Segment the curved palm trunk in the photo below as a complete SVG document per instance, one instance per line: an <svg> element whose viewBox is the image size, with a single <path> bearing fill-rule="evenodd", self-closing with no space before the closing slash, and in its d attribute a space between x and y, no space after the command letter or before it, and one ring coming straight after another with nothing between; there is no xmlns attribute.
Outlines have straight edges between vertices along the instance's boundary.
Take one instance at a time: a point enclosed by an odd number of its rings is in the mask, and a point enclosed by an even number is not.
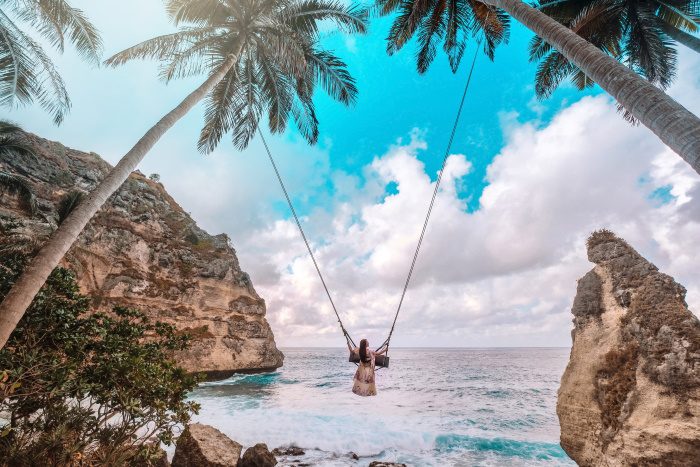
<svg viewBox="0 0 700 467"><path fill-rule="evenodd" d="M685 160L700 175L700 119L676 101L617 61L600 50L572 31L538 10L531 7L519 0L482 0L487 4L503 9L520 22L555 48L612 96L639 121L650 129L667 145Z"/></svg>
<svg viewBox="0 0 700 467"><path fill-rule="evenodd" d="M664 33L674 40L680 43L694 51L700 54L700 38L697 37L689 33L677 28L672 25L662 21L661 23Z"/></svg>
<svg viewBox="0 0 700 467"><path fill-rule="evenodd" d="M12 332L37 293L43 285L50 274L76 240L86 225L107 200L124 182L149 151L168 130L211 91L216 84L220 82L235 63L236 57L231 55L216 72L150 129L64 221L32 260L0 305L0 348L4 347Z"/></svg>

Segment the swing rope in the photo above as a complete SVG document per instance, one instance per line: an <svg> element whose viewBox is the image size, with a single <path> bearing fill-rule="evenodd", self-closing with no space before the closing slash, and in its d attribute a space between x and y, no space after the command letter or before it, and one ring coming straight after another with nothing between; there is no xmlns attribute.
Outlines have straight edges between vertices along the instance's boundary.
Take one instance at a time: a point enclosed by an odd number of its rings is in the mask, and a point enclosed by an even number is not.
<svg viewBox="0 0 700 467"><path fill-rule="evenodd" d="M268 145L260 129L258 127L258 133L262 141L269 159L276 175L300 233L313 262L315 268L328 298L347 343L355 347L356 346L350 335L347 331L343 324L319 266L302 227L300 220L297 214L282 178Z"/></svg>
<svg viewBox="0 0 700 467"><path fill-rule="evenodd" d="M410 283L431 216L439 190L445 168L447 163L466 99L467 92L469 88L478 55L481 41L479 41L473 58L468 76L448 142L442 164L438 174L435 186L426 216L407 277L404 286L388 336L379 349L386 345L388 355L388 347L395 328L396 323Z"/></svg>
<svg viewBox="0 0 700 467"><path fill-rule="evenodd" d="M403 289L387 339L376 349L379 350L386 346L388 355L388 347L412 277L435 203L444 172L450 153L458 125L463 109L478 55L481 42L479 39L475 52L450 136L441 167L436 180L435 186L422 229L412 260L411 265ZM272 154L261 130L258 127L258 133L262 141L268 157L278 180L301 235L336 317L348 345L357 346L344 326L323 275L302 226Z"/></svg>

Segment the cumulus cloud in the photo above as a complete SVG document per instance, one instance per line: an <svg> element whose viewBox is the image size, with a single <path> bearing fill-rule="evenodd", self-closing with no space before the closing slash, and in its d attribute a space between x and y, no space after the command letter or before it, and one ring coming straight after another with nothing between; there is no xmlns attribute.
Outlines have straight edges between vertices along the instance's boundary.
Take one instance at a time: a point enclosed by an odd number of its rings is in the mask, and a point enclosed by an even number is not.
<svg viewBox="0 0 700 467"><path fill-rule="evenodd" d="M585 98L561 111L548 125L541 127L512 117L505 120L506 144L487 169L487 184L476 211L468 212L457 188L471 169L468 153L450 155L422 253L394 336L397 345L479 346L486 345L569 345L570 305L576 290L576 280L589 269L584 246L586 236L595 229L610 228L633 244L640 252L689 288L688 303L697 312L700 300L697 239L700 235L700 177L644 128L631 127L620 118L608 97ZM377 345L388 331L435 182L417 156L428 148L419 131L412 132L408 141L397 143L366 167L362 178L340 173L332 174L340 199L330 210L316 210L304 219L316 254L343 317L355 336L368 336ZM250 235L238 245L242 260L269 305L269 318L282 345L338 345L342 342L334 316L292 221L279 220Z"/></svg>

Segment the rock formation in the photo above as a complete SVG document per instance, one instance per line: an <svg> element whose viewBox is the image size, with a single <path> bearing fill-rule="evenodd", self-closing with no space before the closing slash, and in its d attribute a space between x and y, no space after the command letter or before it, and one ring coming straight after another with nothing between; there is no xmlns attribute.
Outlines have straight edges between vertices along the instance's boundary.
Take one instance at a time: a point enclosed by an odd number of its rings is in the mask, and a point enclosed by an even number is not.
<svg viewBox="0 0 700 467"><path fill-rule="evenodd" d="M684 466L697 465L700 461L700 322L687 308L684 288L641 256L627 243L607 230L593 233L588 242L588 259L597 266L580 279L572 310L574 316L573 345L568 366L562 378L557 407L561 428L561 446L578 464L584 466L644 466L651 465Z"/></svg>
<svg viewBox="0 0 700 467"><path fill-rule="evenodd" d="M246 450L239 462L238 467L273 467L278 464L275 456L269 450L266 444L262 443L259 443Z"/></svg>
<svg viewBox="0 0 700 467"><path fill-rule="evenodd" d="M236 371L269 370L281 366L284 357L276 347L272 332L265 318L265 302L256 292L248 275L241 270L234 250L225 234L212 236L199 228L191 218L168 194L161 184L135 172L94 218L64 260L66 266L76 271L82 292L94 297L97 309L108 311L115 305L138 307L154 319L171 323L195 336L192 349L177 359L189 371L206 371L211 378L225 377ZM96 154L80 152L28 134L27 141L35 150L36 155L0 155L0 170L23 177L37 196L39 213L31 215L14 196L0 193L0 223L14 225L15 234L41 242L48 237L59 221L72 194L89 192L111 167Z"/></svg>
<svg viewBox="0 0 700 467"><path fill-rule="evenodd" d="M188 426L178 440L171 467L237 467L242 449L240 444L232 440L218 430L210 426L196 423Z"/></svg>

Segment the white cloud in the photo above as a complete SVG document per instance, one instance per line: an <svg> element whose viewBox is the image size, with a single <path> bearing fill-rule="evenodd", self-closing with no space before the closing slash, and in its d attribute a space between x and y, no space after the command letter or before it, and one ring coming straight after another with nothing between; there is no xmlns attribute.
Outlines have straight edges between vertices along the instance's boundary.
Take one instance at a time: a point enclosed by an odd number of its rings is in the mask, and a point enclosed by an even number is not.
<svg viewBox="0 0 700 467"><path fill-rule="evenodd" d="M488 168L488 185L481 196L479 209L469 214L454 188L471 169L468 155L451 155L433 217L395 335L397 345L569 345L570 311L577 279L593 266L586 261L584 239L594 228L612 228L658 266L687 287L690 309L700 310L700 254L695 243L700 236L700 179L680 158L662 145L646 128L632 127L621 119L608 97L585 98L560 112L549 125L542 127L510 117L506 128L507 143ZM317 256L345 321L356 337L367 336L378 345L389 328L434 184L416 155L427 147L419 132L413 132L410 141L397 144L366 167L363 182L347 174L333 173L333 181L345 194L331 212L317 211L305 219ZM269 317L281 345L340 345L342 341L334 317L293 223L279 220L238 242L240 256L269 305ZM652 192L666 186L674 197L664 204L652 198ZM393 182L397 193L386 193L383 188Z"/></svg>

